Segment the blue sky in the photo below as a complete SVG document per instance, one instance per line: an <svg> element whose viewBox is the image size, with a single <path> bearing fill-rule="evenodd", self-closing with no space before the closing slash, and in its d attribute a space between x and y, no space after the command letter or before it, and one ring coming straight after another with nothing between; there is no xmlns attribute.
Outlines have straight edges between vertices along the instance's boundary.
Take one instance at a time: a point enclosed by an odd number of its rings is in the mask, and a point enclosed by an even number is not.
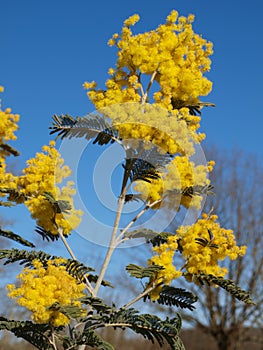
<svg viewBox="0 0 263 350"><path fill-rule="evenodd" d="M1 34L0 83L5 86L5 92L2 97L4 107L11 106L14 112L21 114L20 130L18 136L17 148L21 149L26 159L49 140L48 129L53 114L68 113L75 115L84 115L94 109L81 85L86 80L96 80L103 86L108 70L115 62L116 50L107 46L107 41L112 34L120 30L123 20L137 12L141 17L141 21L135 27L135 31L145 31L153 28L163 21L172 9L177 9L182 16L193 12L196 16L194 26L195 30L214 43L213 65L209 77L214 83L213 92L203 100L213 101L218 106L214 109L206 109L203 113L202 130L207 133L207 142L212 142L227 147L235 145L250 152L255 152L262 156L263 148L262 128L263 120L261 107L263 74L262 16L263 5L261 0L234 0L230 1L186 0L143 1L139 0L127 1L114 0L110 1L66 0L47 1L25 0L1 1L1 13L0 30Z"/></svg>
<svg viewBox="0 0 263 350"><path fill-rule="evenodd" d="M107 76L108 68L114 65L116 57L116 50L107 46L107 42L113 33L120 31L123 21L132 14L138 13L142 20L135 26L135 31L140 32L152 29L162 22L173 8L178 10L180 15L196 14L194 26L195 31L214 43L214 51L212 69L208 76L214 83L213 92L202 100L216 103L216 108L204 109L201 130L207 134L206 144L216 144L227 149L235 146L263 157L263 117L261 108L263 73L263 61L262 20L263 4L261 0L183 0L151 0L113 1L63 0L7 0L0 3L1 18L0 25L1 40L0 45L0 84L6 88L2 95L3 107L12 107L13 112L21 114L20 128L17 141L14 145L22 154L17 166L22 167L26 159L33 157L50 138L48 129L53 114L69 113L74 116L87 114L94 109L82 87L83 82L96 80L102 88Z"/></svg>

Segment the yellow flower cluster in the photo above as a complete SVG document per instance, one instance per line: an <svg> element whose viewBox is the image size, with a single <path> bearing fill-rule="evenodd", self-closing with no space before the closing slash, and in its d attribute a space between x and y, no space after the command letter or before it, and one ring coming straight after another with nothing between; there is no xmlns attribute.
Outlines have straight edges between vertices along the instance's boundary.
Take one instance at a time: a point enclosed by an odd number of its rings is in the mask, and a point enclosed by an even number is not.
<svg viewBox="0 0 263 350"><path fill-rule="evenodd" d="M190 161L188 157L184 156L175 156L175 158L167 165L166 170L159 179L150 181L152 183L142 182L143 181L138 182L134 188L137 191L141 193L142 199L151 203L157 201L161 201L153 208L159 208L162 204L173 210L179 210L181 205L187 208L193 207L200 210L201 203L204 197L199 193L189 193L185 190L198 186L201 188L209 185L210 181L207 177L207 172L212 170L213 162L209 162L208 166L200 165L195 165L195 163Z"/></svg>
<svg viewBox="0 0 263 350"><path fill-rule="evenodd" d="M190 275L203 273L224 277L228 271L226 267L220 265L220 261L225 260L227 257L234 260L241 256L245 255L246 251L246 246L237 246L233 231L221 228L216 215L211 215L203 214L202 219L199 219L193 226L182 226L177 229L175 235L169 236L166 242L152 248L153 252L152 258L148 260L148 265L156 265L164 267L159 271L155 277L150 280L148 286L158 285L150 294L152 300L158 299L163 285L169 285L175 279L182 276L184 268ZM176 251L180 251L184 259L183 265L179 272L174 265L174 256Z"/></svg>
<svg viewBox="0 0 263 350"><path fill-rule="evenodd" d="M209 57L212 53L212 43L207 41L193 31L192 24L195 16L179 17L177 11L172 11L164 23L154 30L136 35L132 33L131 27L140 19L138 15L132 16L125 21L121 34L115 33L110 40L108 45L116 47L118 56L115 68L110 68L108 72L110 77L106 82L106 90L98 89L95 81L83 83L84 88L89 90L87 94L98 110L111 119L113 125L118 131L123 140L129 139L142 140L159 146L162 152L167 152L178 155L161 176L161 178L149 184L142 182L137 185L135 189L142 194L143 199L147 200L151 203L165 197L167 205L171 208L175 207L173 194L177 193L176 201L178 206L183 205L187 208L191 206L200 207L202 197L198 195L189 196L180 194L187 187L208 185L207 173L212 166L194 165L189 159L194 153L194 143L200 143L206 135L197 132L200 126L200 117L192 114L188 106L197 105L200 96L206 96L211 90L212 84L204 75L210 68L211 62ZM148 102L154 102L151 106ZM159 208L160 204L154 208ZM180 198L178 203L178 194Z"/></svg>
<svg viewBox="0 0 263 350"><path fill-rule="evenodd" d="M153 283L158 286L150 292L150 296L153 301L159 298L159 294L161 290L163 285L169 285L173 280L182 276L182 272L177 270L173 264L173 260L175 252L178 248L177 239L175 236L169 236L167 242L168 243L164 243L159 246L153 247L153 251L157 255L153 255L151 259L147 260L149 265L156 265L161 266L164 268L158 272L154 279L152 279L149 283L150 286Z"/></svg>
<svg viewBox="0 0 263 350"><path fill-rule="evenodd" d="M67 272L64 264L66 259L59 259L49 260L46 267L37 259L33 261L33 268L26 268L17 276L21 283L19 288L12 284L7 286L9 293L9 297L17 299L18 304L26 308L32 312L32 318L35 323L49 323L53 326L60 326L69 324L70 321L68 317L58 311L50 310L47 309L55 303L58 303L62 306L74 305L81 309L81 303L78 299L84 296L83 290L84 290L86 284L80 283Z"/></svg>
<svg viewBox="0 0 263 350"><path fill-rule="evenodd" d="M200 273L211 274L224 277L228 271L226 267L221 267L219 264L219 260L224 260L228 257L232 260L244 255L246 251L246 246L237 247L234 234L232 230L221 228L216 215L211 215L203 214L203 218L199 220L192 226L182 226L177 229L176 235L180 240L180 244L182 248L182 254L186 260L184 267L191 274L196 274Z"/></svg>
<svg viewBox="0 0 263 350"><path fill-rule="evenodd" d="M10 173L6 171L6 158L9 154L6 142L12 140L16 140L15 132L18 128L19 114L12 114L10 108L8 108L4 111L0 110L0 188L16 188L17 184L17 177ZM0 85L0 93L4 90ZM3 196L3 194L0 195Z"/></svg>
<svg viewBox="0 0 263 350"><path fill-rule="evenodd" d="M66 236L75 228L79 225L80 221L81 211L74 209L72 196L75 194L74 183L69 181L61 189L57 185L62 183L71 173L69 168L63 164L63 160L60 156L59 152L55 149L55 142L51 141L49 146L43 146L42 153L37 153L35 158L28 160L27 165L21 176L16 176L6 171L6 165L5 160L9 153L9 147L5 141L16 140L15 132L18 128L19 115L11 113L11 109L9 108L4 111L0 110L0 189L5 190L13 189L19 192L21 196L13 195L9 195L9 201L13 201L17 203L24 203L30 211L33 218L37 221L37 225L41 226L52 234L57 234L57 228L61 227ZM55 213L51 203L44 196L45 192L49 192L56 200L62 200L67 201L71 209L69 213ZM0 92L4 90L0 86ZM7 195L2 192L1 196Z"/></svg>
<svg viewBox="0 0 263 350"><path fill-rule="evenodd" d="M156 90L152 96L155 103L169 110L173 110L172 100L179 101L189 101L193 103L198 102L199 96L206 96L211 90L212 84L203 74L209 70L211 62L209 57L212 53L212 43L207 41L193 31L192 24L195 16L179 17L175 10L167 18L166 23L153 30L141 34L133 35L130 27L140 19L136 14L125 21L121 34L114 34L109 43L110 47L114 45L118 48L118 57L115 69L109 68L110 77L106 82L106 90L98 89L95 82L82 84L88 91L88 95L90 99L98 109L114 104L119 104L127 102L146 102L150 100L149 91L154 81ZM189 110L181 111L182 117L192 121L189 129L198 130L200 118L189 115ZM144 89L142 85L142 74L151 78L150 82Z"/></svg>
<svg viewBox="0 0 263 350"><path fill-rule="evenodd" d="M33 218L37 220L37 225L41 226L53 234L58 234L57 229L60 226L63 230L64 235L68 235L71 231L79 225L80 219L81 211L74 209L72 196L76 193L72 181L68 181L66 185L61 189L56 185L61 183L64 179L70 175L70 170L68 166L63 165L64 162L59 153L55 148L55 142L51 141L49 146L43 146L42 153L37 153L35 158L33 158L27 161L28 167L23 170L24 175L19 178L20 191L27 197L25 204L30 211ZM50 202L45 197L45 192L49 192L57 200L63 200L67 201L71 207L70 213L56 213Z"/></svg>

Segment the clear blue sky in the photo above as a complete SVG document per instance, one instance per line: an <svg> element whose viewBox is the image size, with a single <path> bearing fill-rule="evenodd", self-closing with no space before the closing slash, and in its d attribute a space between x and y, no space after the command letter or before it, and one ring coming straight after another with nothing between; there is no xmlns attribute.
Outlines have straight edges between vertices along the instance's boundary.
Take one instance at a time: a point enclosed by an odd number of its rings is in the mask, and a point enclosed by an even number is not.
<svg viewBox="0 0 263 350"><path fill-rule="evenodd" d="M6 89L3 95L3 107L11 106L15 112L21 114L18 148L23 149L23 155L27 158L48 141L48 128L53 114L68 113L75 115L84 115L94 109L81 86L85 80L96 80L103 86L108 70L115 62L116 50L107 46L107 41L113 33L120 30L123 20L137 12L141 17L141 21L135 27L137 31L145 31L153 28L163 21L172 9L177 9L182 16L193 12L196 16L194 30L213 42L215 50L210 78L214 83L214 90L205 100L216 102L216 109L206 109L203 114L202 130L207 133L207 140L228 147L236 145L243 149L263 155L263 113L261 108L263 75L263 39L262 20L263 4L261 0L183 0L135 0L129 1L113 0L109 1L67 0L10 0L0 2L1 19L0 24L1 41L0 46L0 82Z"/></svg>
<svg viewBox="0 0 263 350"><path fill-rule="evenodd" d="M181 15L195 14L196 18L194 25L195 31L214 43L213 65L209 77L214 83L213 93L203 99L215 103L217 107L203 110L202 131L207 134L207 143L213 143L228 148L237 146L244 150L263 156L263 139L262 135L263 123L262 101L263 87L263 38L262 22L263 4L262 0L150 0L112 1L66 0L1 0L0 5L1 18L0 23L1 40L0 45L0 84L6 87L3 96L3 108L12 107L13 111L21 115L20 128L17 141L14 145L23 153L19 165L23 166L23 162L34 155L50 138L48 129L53 114L67 113L82 116L94 110L82 87L84 81L97 80L102 88L106 78L108 69L114 65L116 57L116 50L107 46L107 42L113 33L120 31L123 21L129 16L137 12L141 17L141 21L135 27L136 32L153 29L163 21L172 9L178 10Z"/></svg>

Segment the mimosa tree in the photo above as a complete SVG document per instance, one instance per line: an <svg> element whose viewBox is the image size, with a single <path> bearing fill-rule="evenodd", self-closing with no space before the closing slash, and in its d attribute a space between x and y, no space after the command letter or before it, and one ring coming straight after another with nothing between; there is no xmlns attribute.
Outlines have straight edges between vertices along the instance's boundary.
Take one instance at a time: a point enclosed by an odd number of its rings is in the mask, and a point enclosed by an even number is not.
<svg viewBox="0 0 263 350"><path fill-rule="evenodd" d="M14 139L19 117L8 109L1 111L0 131L1 141L0 187L3 205L8 206L24 204L37 224L36 232L49 244L59 239L67 248L71 258L55 256L36 250L34 244L12 232L1 230L1 235L26 245L28 250L6 249L0 250L0 257L7 264L18 262L25 267L17 276L18 283L7 286L9 296L16 299L17 303L30 311L32 320L23 321L0 318L0 329L6 329L25 339L40 349L81 349L86 345L103 349L114 349L97 332L101 327L128 328L161 345L167 342L171 349L184 349L179 336L182 321L178 312L173 319L162 319L154 315L141 313L132 307L138 300L154 301L179 308L193 309L198 296L176 286L177 279L182 278L196 284L209 284L224 289L242 302L252 304L251 296L226 278L228 270L224 265L225 258L235 259L245 254L246 246L237 246L233 232L220 226L217 215L204 212L201 218L190 225L181 225L173 232L146 227L134 228L136 223L147 213L154 213L166 208L175 215L181 210L201 210L205 198L213 189L207 174L213 170L214 161L198 162L197 152L205 135L199 132L202 108L214 104L200 101L200 97L205 96L212 90L212 84L204 74L210 70L212 44L193 31L192 24L195 16L179 17L177 11L172 11L167 18L166 22L154 30L140 34L133 34L131 28L140 18L136 15L127 19L120 34L114 34L108 44L117 48L117 61L115 67L109 69L109 77L103 89L99 89L94 81L83 83L88 95L97 110L82 117L74 117L68 115L54 116L50 132L63 140L69 139L73 143L75 138L82 138L105 147L115 142L123 149L125 156L119 195L116 201L116 212L108 247L102 266L86 266L78 260L67 241L67 237L74 232L81 220L81 212L74 207L73 198L75 191L73 181L64 182L70 173L53 141L32 159L28 160L27 165L20 176L16 176L6 170L6 160L8 156L17 155L17 151L5 142ZM125 268L130 275L143 281L143 286L138 282L138 295L118 308L113 302L109 305L98 296L101 286L111 289L111 284L104 278L114 251L125 242L143 237L147 243L152 245L152 257L141 267L134 260ZM123 226L121 222L124 206L135 199L143 204L133 218ZM182 256L180 267L175 264L175 256Z"/></svg>

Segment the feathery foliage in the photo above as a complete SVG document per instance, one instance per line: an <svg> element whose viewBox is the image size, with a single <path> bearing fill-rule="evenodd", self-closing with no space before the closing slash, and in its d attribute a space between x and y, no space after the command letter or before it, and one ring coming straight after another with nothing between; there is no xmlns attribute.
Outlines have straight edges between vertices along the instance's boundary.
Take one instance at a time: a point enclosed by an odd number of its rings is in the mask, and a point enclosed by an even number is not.
<svg viewBox="0 0 263 350"><path fill-rule="evenodd" d="M0 236L10 239L19 243L25 246L33 248L35 247L35 245L27 240L23 238L19 235L11 231L2 230L0 227Z"/></svg>
<svg viewBox="0 0 263 350"><path fill-rule="evenodd" d="M98 114L89 114L84 117L78 117L75 119L67 114L59 116L55 115L54 114L50 134L54 134L57 133L57 137L62 139L66 137L70 139L74 137L79 138L84 138L88 140L95 138L93 143L97 143L100 145L108 144L109 142L120 141L117 131L112 127L105 117Z"/></svg>
<svg viewBox="0 0 263 350"><path fill-rule="evenodd" d="M36 324L30 321L21 321L9 320L5 318L0 316L0 330L7 330L11 332L19 338L22 338L27 341L33 345L37 348L42 350L46 350L53 349L52 345L50 344L49 337L52 331L50 326L46 324Z"/></svg>
<svg viewBox="0 0 263 350"><path fill-rule="evenodd" d="M131 276L136 278L140 278L140 279L148 277L150 278L155 276L157 272L165 268L161 267L163 266L154 265L150 265L144 268L144 267L133 264L130 264L126 266L126 269L130 275Z"/></svg>
<svg viewBox="0 0 263 350"><path fill-rule="evenodd" d="M155 300L160 304L170 306L174 306L191 310L191 311L195 309L195 307L193 304L199 299L194 294L181 288L177 288L170 286L163 286L161 292L160 290L160 294L159 299ZM144 295L144 301L149 300L150 300L150 297L148 293L145 297Z"/></svg>
<svg viewBox="0 0 263 350"><path fill-rule="evenodd" d="M159 245L166 242L168 237L171 235L172 235L172 233L166 232L157 232L153 230L149 229L143 229L145 228L141 229L138 229L131 231L125 233L125 237L130 239L137 238L145 238L146 242L146 243L150 243L154 246Z"/></svg>
<svg viewBox="0 0 263 350"><path fill-rule="evenodd" d="M251 297L250 293L242 289L234 283L234 281L228 279L224 279L224 278L219 276L215 276L211 274L197 274L199 275L194 275L193 274L192 279L198 281L201 285L205 283L209 285L214 284L224 289L234 297L239 300L247 304L250 304L255 305L255 304L251 298Z"/></svg>
<svg viewBox="0 0 263 350"><path fill-rule="evenodd" d="M157 341L160 346L163 345L165 340L169 344L171 349L176 350L183 350L184 348L182 343L178 335L181 328L181 319L178 314L176 318L170 319L162 320L158 317L154 315L146 314L140 314L134 308L126 309L122 308L122 309L108 313L104 315L100 315L95 321L91 320L86 323L86 328L91 329L95 329L107 326L111 326L115 328L122 328L120 329L128 328L136 333L141 335L152 342Z"/></svg>

